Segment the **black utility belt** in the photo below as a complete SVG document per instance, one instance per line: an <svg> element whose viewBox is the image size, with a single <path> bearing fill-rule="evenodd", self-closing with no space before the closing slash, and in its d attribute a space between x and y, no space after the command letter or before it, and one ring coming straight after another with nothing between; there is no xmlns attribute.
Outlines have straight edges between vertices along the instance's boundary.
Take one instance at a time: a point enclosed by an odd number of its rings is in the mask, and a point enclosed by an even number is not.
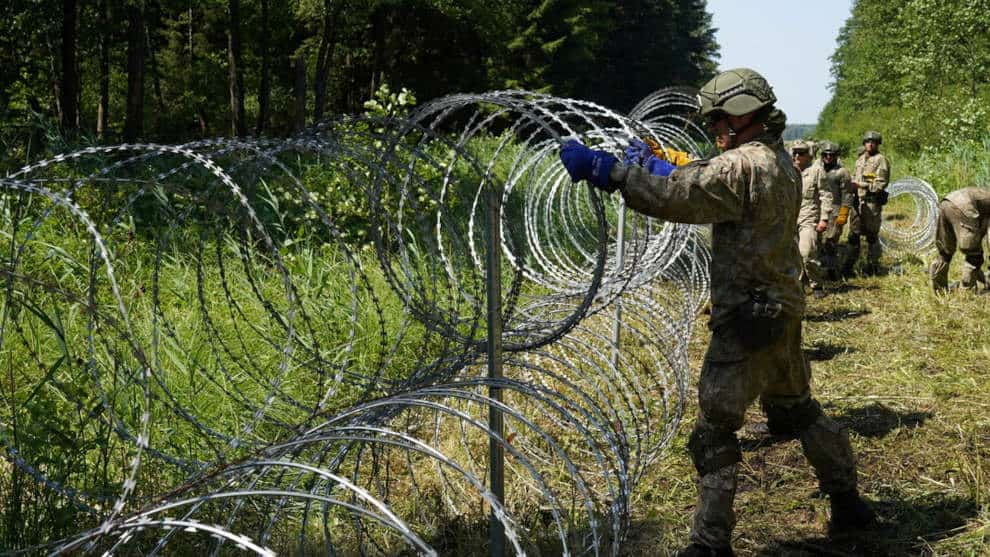
<svg viewBox="0 0 990 557"><path fill-rule="evenodd" d="M750 299L740 305L734 310L731 324L742 345L750 351L758 351L770 345L780 337L783 333L786 317L781 303L769 298L763 290L754 290L749 293Z"/></svg>
<svg viewBox="0 0 990 557"><path fill-rule="evenodd" d="M888 202L889 196L888 192L885 190L880 190L876 191L872 191L868 192L864 195L864 200L876 203L882 205L884 205Z"/></svg>

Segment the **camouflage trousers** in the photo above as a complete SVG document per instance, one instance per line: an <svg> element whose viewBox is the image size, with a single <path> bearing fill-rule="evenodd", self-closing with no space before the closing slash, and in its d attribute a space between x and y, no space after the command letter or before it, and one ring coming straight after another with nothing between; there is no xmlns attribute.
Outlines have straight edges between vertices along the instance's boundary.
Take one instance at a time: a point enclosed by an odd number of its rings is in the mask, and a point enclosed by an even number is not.
<svg viewBox="0 0 990 557"><path fill-rule="evenodd" d="M843 229L843 225L835 224L836 217L832 217L826 230L821 236L819 248L819 260L821 269L823 274L833 279L839 274L841 262L840 258L839 243Z"/></svg>
<svg viewBox="0 0 990 557"><path fill-rule="evenodd" d="M987 283L981 268L983 262L982 239L985 232L981 223L965 216L961 210L948 200L941 200L939 207L936 229L936 238L935 242L938 253L929 270L933 288L937 291L945 290L947 286L949 265L957 248L964 254L961 284L964 288L975 288L977 282Z"/></svg>
<svg viewBox="0 0 990 557"><path fill-rule="evenodd" d="M868 245L867 262L872 265L879 265L882 247L879 241L879 235L882 219L882 205L867 198L857 198L856 202L851 205L848 219L849 231L847 238L848 248L844 265L845 269L851 269L859 259L860 251L861 237L865 237Z"/></svg>
<svg viewBox="0 0 990 557"><path fill-rule="evenodd" d="M823 280L823 272L818 258L819 254L819 234L816 229L814 223L800 225L798 232L798 244L803 263L802 276L802 282L807 281L809 285L812 289L819 288Z"/></svg>
<svg viewBox="0 0 990 557"><path fill-rule="evenodd" d="M820 406L809 394L810 369L801 348L801 319L791 316L784 321L781 334L766 347L755 350L744 349L732 325L721 326L714 332L703 364L699 385L700 415L688 445L694 463L700 475L699 492L691 536L691 541L716 548L727 547L736 521L733 505L736 489L738 464L741 460L741 450L735 432L743 426L746 409L759 397L771 431L791 433L799 438L805 455L814 469L822 491L831 494L856 488L856 468L846 431L821 412Z"/></svg>

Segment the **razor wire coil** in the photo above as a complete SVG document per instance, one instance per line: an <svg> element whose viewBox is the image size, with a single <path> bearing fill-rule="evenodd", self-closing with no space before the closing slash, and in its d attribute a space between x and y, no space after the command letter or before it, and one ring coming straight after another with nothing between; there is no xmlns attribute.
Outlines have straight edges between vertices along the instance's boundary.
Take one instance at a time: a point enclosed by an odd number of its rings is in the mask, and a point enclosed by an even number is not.
<svg viewBox="0 0 990 557"><path fill-rule="evenodd" d="M259 555L314 550L331 553L392 554L403 548L425 555L443 552L440 522L477 514L479 503L492 509L517 555L539 544L566 554L617 554L630 519L629 499L646 467L662 455L680 422L687 385L687 347L696 314L708 296L708 256L704 228L664 223L626 212L622 202L571 182L556 158L560 142L573 136L618 154L631 137L647 137L700 157L706 140L687 114L694 106L687 92L672 90L651 95L628 117L584 101L513 91L446 97L424 105L406 118L345 118L286 139L217 139L180 145L130 144L86 149L40 161L0 179L0 215L6 246L0 340L9 376L0 383L0 440L13 479L33 482L25 501L53 501L80 529L12 532L8 553L166 553L199 546L214 555L228 548ZM484 193L501 196L504 380L485 379L485 242L488 229ZM507 452L508 493L501 503L488 490L483 450L493 440ZM491 407L505 415L506 433L500 436L483 422ZM493 386L506 393L501 403L486 394ZM103 470L97 479L82 471Z"/></svg>

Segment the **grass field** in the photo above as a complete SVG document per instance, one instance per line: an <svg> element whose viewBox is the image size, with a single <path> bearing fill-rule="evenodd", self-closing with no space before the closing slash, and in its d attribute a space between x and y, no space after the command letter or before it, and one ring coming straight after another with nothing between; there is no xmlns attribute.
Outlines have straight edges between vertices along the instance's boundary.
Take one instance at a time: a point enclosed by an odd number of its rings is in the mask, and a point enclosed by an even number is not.
<svg viewBox="0 0 990 557"><path fill-rule="evenodd" d="M918 261L890 265L896 271L880 277L854 278L836 285L824 300L808 299L803 345L813 370L813 391L829 415L848 427L858 463L861 493L875 503L883 527L865 534L838 539L828 537L829 503L821 494L796 440L773 440L742 430L743 458L736 504L738 522L733 543L739 555L990 555L990 328L990 295L958 292L939 298L930 292L922 263ZM675 447L642 484L632 506L636 513L625 555L670 554L687 542L696 493L693 468L683 446L692 427L696 408L690 406ZM709 333L700 326L692 347L693 370L699 369ZM764 420L755 404L748 415L747 426ZM958 277L956 258L951 277Z"/></svg>

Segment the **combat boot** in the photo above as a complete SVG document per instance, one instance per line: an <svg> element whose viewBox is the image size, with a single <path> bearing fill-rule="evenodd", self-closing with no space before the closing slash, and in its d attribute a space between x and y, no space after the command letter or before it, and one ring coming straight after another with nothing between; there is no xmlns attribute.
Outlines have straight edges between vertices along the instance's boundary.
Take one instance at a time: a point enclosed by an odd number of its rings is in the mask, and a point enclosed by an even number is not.
<svg viewBox="0 0 990 557"><path fill-rule="evenodd" d="M845 256L842 261L841 274L843 277L847 278L855 276L855 267L860 255L860 248L857 241L857 245L847 244Z"/></svg>
<svg viewBox="0 0 990 557"><path fill-rule="evenodd" d="M719 548L713 548L697 543L693 543L677 553L675 557L736 557L731 547Z"/></svg>
<svg viewBox="0 0 990 557"><path fill-rule="evenodd" d="M857 491L853 489L845 492L830 494L831 520L829 527L830 533L843 532L855 530L862 530L875 528L878 524L876 514L870 507L859 495Z"/></svg>
<svg viewBox="0 0 990 557"><path fill-rule="evenodd" d="M937 256L932 262L928 271L933 290L937 293L943 292L948 289L948 279L949 263L943 256Z"/></svg>
<svg viewBox="0 0 990 557"><path fill-rule="evenodd" d="M879 241L868 243L867 250L867 261L866 272L870 275L878 275L882 273L882 268L880 262L882 251L882 246Z"/></svg>

